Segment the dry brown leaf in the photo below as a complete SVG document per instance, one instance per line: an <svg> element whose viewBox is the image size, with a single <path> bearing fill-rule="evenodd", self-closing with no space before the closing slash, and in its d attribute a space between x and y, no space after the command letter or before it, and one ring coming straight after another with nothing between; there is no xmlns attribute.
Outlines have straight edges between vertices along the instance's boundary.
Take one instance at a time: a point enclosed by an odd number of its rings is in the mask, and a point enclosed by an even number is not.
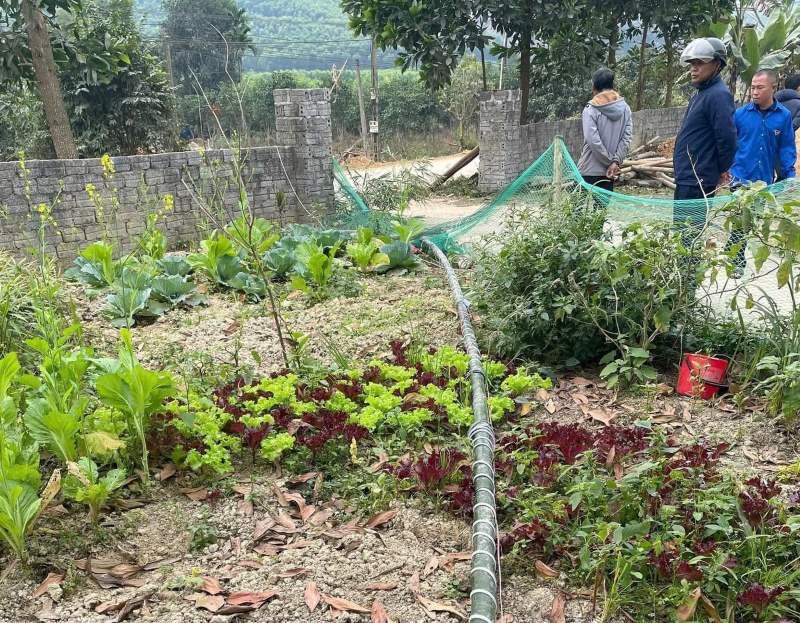
<svg viewBox="0 0 800 623"><path fill-rule="evenodd" d="M710 599L703 594L701 594L701 601L706 613L713 623L722 623L722 619L718 611Z"/></svg>
<svg viewBox="0 0 800 623"><path fill-rule="evenodd" d="M556 412L556 407L554 401L551 399L545 402L544 407L546 411L552 415Z"/></svg>
<svg viewBox="0 0 800 623"><path fill-rule="evenodd" d="M427 454L432 454L433 452L433 446L428 442L423 443L423 448Z"/></svg>
<svg viewBox="0 0 800 623"><path fill-rule="evenodd" d="M194 488L183 488L179 490L192 500L197 502L205 500L208 496L209 493L207 488L203 487L198 487Z"/></svg>
<svg viewBox="0 0 800 623"><path fill-rule="evenodd" d="M518 410L518 414L523 417L527 416L531 411L532 410L531 403L527 402L523 402L525 403L520 404Z"/></svg>
<svg viewBox="0 0 800 623"><path fill-rule="evenodd" d="M253 539L256 542L260 541L275 525L275 521L270 518L257 521L254 528Z"/></svg>
<svg viewBox="0 0 800 623"><path fill-rule="evenodd" d="M371 613L371 623L389 623L389 618L384 606L380 601L377 600L373 602Z"/></svg>
<svg viewBox="0 0 800 623"><path fill-rule="evenodd" d="M409 581L409 589L413 595L419 595L420 591L420 576L418 572L415 572L412 576Z"/></svg>
<svg viewBox="0 0 800 623"><path fill-rule="evenodd" d="M300 515L303 522L308 522L311 516L315 514L316 510L316 506L312 505L307 505L300 510Z"/></svg>
<svg viewBox="0 0 800 623"><path fill-rule="evenodd" d="M50 586L59 585L64 579L64 574L54 573L50 572L47 576L34 591L30 597L34 599L44 594Z"/></svg>
<svg viewBox="0 0 800 623"><path fill-rule="evenodd" d="M534 564L536 574L540 577L544 579L550 579L555 578L559 576L559 572L546 564L540 560L536 560Z"/></svg>
<svg viewBox="0 0 800 623"><path fill-rule="evenodd" d="M248 483L237 483L231 488L234 492L246 497L252 494L252 485Z"/></svg>
<svg viewBox="0 0 800 623"><path fill-rule="evenodd" d="M595 384L591 381L580 376L576 376L570 380L572 384L578 387L587 387Z"/></svg>
<svg viewBox="0 0 800 623"><path fill-rule="evenodd" d="M307 472L307 473L294 477L288 480L289 483L296 484L303 484L317 477L319 473L317 472Z"/></svg>
<svg viewBox="0 0 800 623"><path fill-rule="evenodd" d="M565 615L566 595L562 592L558 592L553 602L550 617L550 623L566 623Z"/></svg>
<svg viewBox="0 0 800 623"><path fill-rule="evenodd" d="M42 598L45 602L40 610L34 613L35 618L40 621L61 621L61 616L53 610L53 601L48 597Z"/></svg>
<svg viewBox="0 0 800 623"><path fill-rule="evenodd" d="M541 402L545 402L550 399L550 393L546 390L540 387L536 392L535 396L536 400Z"/></svg>
<svg viewBox="0 0 800 623"><path fill-rule="evenodd" d="M439 561L441 567L452 570L455 562L460 561L467 561L472 559L472 552L464 552L448 553L440 556Z"/></svg>
<svg viewBox="0 0 800 623"><path fill-rule="evenodd" d="M326 509L324 510L318 510L308 519L308 523L314 526L319 526L325 523L334 513L331 509Z"/></svg>
<svg viewBox="0 0 800 623"><path fill-rule="evenodd" d="M247 568L254 569L260 569L264 566L260 562L253 560L245 559L236 562L236 565Z"/></svg>
<svg viewBox="0 0 800 623"><path fill-rule="evenodd" d="M277 591L272 590L258 592L244 591L231 593L227 598L227 604L234 606L251 606L256 609L260 607L264 603L278 595Z"/></svg>
<svg viewBox="0 0 800 623"><path fill-rule="evenodd" d="M620 480L622 478L623 474L623 468L621 464L619 463L615 463L613 467L614 474L616 480Z"/></svg>
<svg viewBox="0 0 800 623"><path fill-rule="evenodd" d="M41 501L39 509L34 518L27 529L30 530L44 511L45 511L61 489L61 469L55 469L51 475L46 486L43 490L41 496Z"/></svg>
<svg viewBox="0 0 800 623"><path fill-rule="evenodd" d="M360 586L364 590L384 591L388 591L396 589L399 585L399 581L388 581L384 582L371 582Z"/></svg>
<svg viewBox="0 0 800 623"><path fill-rule="evenodd" d="M321 595L314 581L309 581L306 586L304 594L304 600L310 612L314 611L318 605L321 599Z"/></svg>
<svg viewBox="0 0 800 623"><path fill-rule="evenodd" d="M289 544L282 546L278 546L280 550L290 550L299 549L303 548L308 547L314 544L311 540L300 539Z"/></svg>
<svg viewBox="0 0 800 623"><path fill-rule="evenodd" d="M371 613L371 609L367 608L348 600L328 595L322 594L322 598L331 608L343 611L365 613Z"/></svg>
<svg viewBox="0 0 800 623"><path fill-rule="evenodd" d="M308 574L310 570L306 568L299 567L295 568L292 568L277 574L277 578L290 578Z"/></svg>
<svg viewBox="0 0 800 623"><path fill-rule="evenodd" d="M674 423L677 419L675 415L666 415L662 414L653 418L653 423L663 424Z"/></svg>
<svg viewBox="0 0 800 623"><path fill-rule="evenodd" d="M692 591L678 608L676 612L677 620L681 622L686 622L693 618L698 602L702 595L701 589L698 587Z"/></svg>
<svg viewBox="0 0 800 623"><path fill-rule="evenodd" d="M588 414L591 418L600 422L607 426L609 426L614 419L615 419L617 415L603 408L599 408L597 409L592 409L588 411Z"/></svg>
<svg viewBox="0 0 800 623"><path fill-rule="evenodd" d="M288 530L294 531L298 530L296 525L289 515L284 512L280 512L276 518L276 522Z"/></svg>
<svg viewBox="0 0 800 623"><path fill-rule="evenodd" d="M575 392L571 394L573 401L580 405L585 405L589 404L589 398L584 394L580 392Z"/></svg>
<svg viewBox="0 0 800 623"><path fill-rule="evenodd" d="M159 470L158 479L162 482L172 477L176 474L177 470L176 466L172 463L167 463L169 464L164 465L160 471Z"/></svg>
<svg viewBox="0 0 800 623"><path fill-rule="evenodd" d="M503 616L498 619L496 623L513 623L513 616L509 614L504 614Z"/></svg>
<svg viewBox="0 0 800 623"><path fill-rule="evenodd" d="M434 555L429 560L426 564L421 574L421 579L424 579L431 575L439 566L439 561L438 557Z"/></svg>
<svg viewBox="0 0 800 623"><path fill-rule="evenodd" d="M227 327L223 329L223 334L226 336L230 336L237 332L241 328L242 324L241 320L236 319L230 323Z"/></svg>
<svg viewBox="0 0 800 623"><path fill-rule="evenodd" d="M264 543L256 545L253 549L256 553L267 556L276 556L280 551L277 546Z"/></svg>
<svg viewBox="0 0 800 623"><path fill-rule="evenodd" d="M397 510L390 510L378 513L370 518L365 525L366 528L374 529L389 522L397 516L398 512Z"/></svg>
<svg viewBox="0 0 800 623"><path fill-rule="evenodd" d="M288 506L288 501L285 496L284 493L277 485L273 484L272 489L280 505L285 507ZM292 434L294 433L289 433Z"/></svg>
<svg viewBox="0 0 800 623"><path fill-rule="evenodd" d="M456 606L437 602L418 594L415 596L424 608L432 612L446 612L452 614L458 618L464 620L468 619L466 613Z"/></svg>
<svg viewBox="0 0 800 623"><path fill-rule="evenodd" d="M210 595L217 595L223 591L218 579L210 576L203 576L203 583L200 585L199 590L206 593Z"/></svg>
<svg viewBox="0 0 800 623"><path fill-rule="evenodd" d="M194 601L197 608L204 609L214 613L218 612L226 603L225 597L221 595L211 595L199 593Z"/></svg>
<svg viewBox="0 0 800 623"><path fill-rule="evenodd" d="M247 499L242 499L238 501L237 508L237 512L241 515L251 517L254 513L254 506L251 500Z"/></svg>

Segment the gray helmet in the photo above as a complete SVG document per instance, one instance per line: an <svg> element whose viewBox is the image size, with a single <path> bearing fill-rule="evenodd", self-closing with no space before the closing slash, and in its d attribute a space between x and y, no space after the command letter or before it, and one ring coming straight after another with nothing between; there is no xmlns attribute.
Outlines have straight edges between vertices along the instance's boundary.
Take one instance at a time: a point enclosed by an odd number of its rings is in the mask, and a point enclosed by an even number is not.
<svg viewBox="0 0 800 623"><path fill-rule="evenodd" d="M689 63L693 60L700 60L708 62L714 60L718 60L724 68L726 64L726 57L727 51L725 45L720 39L713 37L693 39L687 46L681 55L681 62L685 63Z"/></svg>

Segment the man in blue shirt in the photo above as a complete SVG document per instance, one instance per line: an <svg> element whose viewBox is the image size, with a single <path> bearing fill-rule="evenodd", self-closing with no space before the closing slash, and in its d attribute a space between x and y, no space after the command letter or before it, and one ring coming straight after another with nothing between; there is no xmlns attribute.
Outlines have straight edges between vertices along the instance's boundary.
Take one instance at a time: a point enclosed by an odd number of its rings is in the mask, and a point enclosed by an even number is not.
<svg viewBox="0 0 800 623"><path fill-rule="evenodd" d="M734 120L738 136L737 152L730 171L732 188L760 181L768 185L795 176L796 150L791 112L774 99L777 76L772 70L760 70L754 74L751 83L751 101L735 111ZM735 260L737 277L742 275L745 265L745 231L734 230L726 247L728 251L735 245L739 245Z"/></svg>

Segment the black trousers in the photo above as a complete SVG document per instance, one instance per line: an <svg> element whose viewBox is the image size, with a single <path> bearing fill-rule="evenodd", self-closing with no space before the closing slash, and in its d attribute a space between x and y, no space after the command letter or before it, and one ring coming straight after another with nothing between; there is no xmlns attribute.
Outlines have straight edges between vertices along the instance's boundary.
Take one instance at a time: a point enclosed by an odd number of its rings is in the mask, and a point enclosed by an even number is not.
<svg viewBox="0 0 800 623"><path fill-rule="evenodd" d="M584 176L585 182L598 188L613 192L614 188L614 184L613 181L604 176ZM599 195L593 195L593 202L596 209L605 209L608 203L605 198Z"/></svg>

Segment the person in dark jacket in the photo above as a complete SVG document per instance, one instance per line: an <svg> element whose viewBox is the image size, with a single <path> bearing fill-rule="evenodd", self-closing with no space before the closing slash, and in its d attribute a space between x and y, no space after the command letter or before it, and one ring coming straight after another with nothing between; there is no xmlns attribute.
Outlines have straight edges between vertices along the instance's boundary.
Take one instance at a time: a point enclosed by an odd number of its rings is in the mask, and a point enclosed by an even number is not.
<svg viewBox="0 0 800 623"><path fill-rule="evenodd" d="M729 169L733 162L736 150L737 135L733 120L735 108L733 97L719 76L726 63L726 52L724 44L717 38L694 39L682 53L681 61L690 65L691 84L698 90L690 101L677 137L673 156L676 188L674 195L675 200L703 199L714 196L716 189L730 182ZM676 207L674 217L676 223L684 224L689 220L694 227L703 226L706 218L706 208L683 209Z"/></svg>
<svg viewBox="0 0 800 623"><path fill-rule="evenodd" d="M800 128L800 74L795 74L786 79L785 84L785 88L779 91L775 95L775 99L786 108L787 108L792 116L792 125L795 132Z"/></svg>

